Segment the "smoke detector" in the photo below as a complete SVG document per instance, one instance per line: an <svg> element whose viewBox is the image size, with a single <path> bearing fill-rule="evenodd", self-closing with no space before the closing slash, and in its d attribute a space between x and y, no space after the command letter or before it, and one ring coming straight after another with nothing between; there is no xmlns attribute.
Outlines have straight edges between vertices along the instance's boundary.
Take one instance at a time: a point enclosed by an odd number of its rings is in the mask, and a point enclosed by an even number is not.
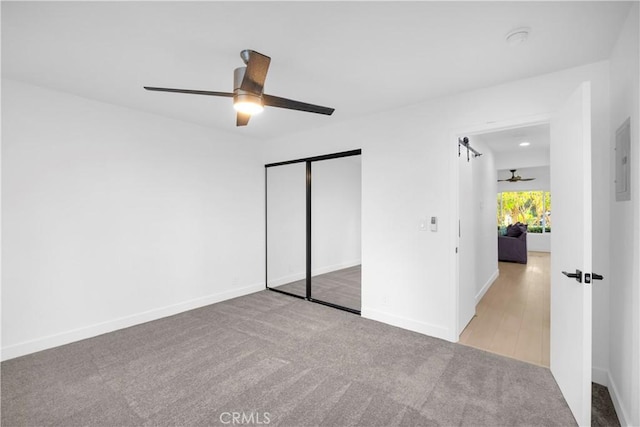
<svg viewBox="0 0 640 427"><path fill-rule="evenodd" d="M524 43L528 39L531 29L527 27L523 27L512 30L505 37L505 41L511 46L515 46Z"/></svg>

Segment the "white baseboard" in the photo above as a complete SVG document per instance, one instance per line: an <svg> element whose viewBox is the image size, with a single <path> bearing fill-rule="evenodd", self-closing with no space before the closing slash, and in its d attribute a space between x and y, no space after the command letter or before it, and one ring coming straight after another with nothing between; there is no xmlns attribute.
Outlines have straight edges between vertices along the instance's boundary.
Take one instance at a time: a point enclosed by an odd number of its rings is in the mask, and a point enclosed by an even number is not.
<svg viewBox="0 0 640 427"><path fill-rule="evenodd" d="M323 274L339 270L356 266L361 264L361 260L357 259L346 263L337 264L316 268L312 270L312 276ZM294 282L300 280L306 279L306 272L302 272L300 273L296 273L286 276L275 279L269 279L269 287L274 287Z"/></svg>
<svg viewBox="0 0 640 427"><path fill-rule="evenodd" d="M496 270L490 277L480 290L476 296L475 299L475 304L477 305L488 290L495 281L499 276L499 269L496 269Z"/></svg>
<svg viewBox="0 0 640 427"><path fill-rule="evenodd" d="M222 292L143 312L59 333L7 346L2 348L1 360L6 360L47 349L100 335L106 333L158 319L226 300L260 291L265 289L264 284L260 283L237 289Z"/></svg>
<svg viewBox="0 0 640 427"><path fill-rule="evenodd" d="M361 311L361 316L365 318L377 321L426 335L449 341L451 341L451 336L449 329L444 327L414 320L393 314L380 311L373 309L363 307Z"/></svg>
<svg viewBox="0 0 640 427"><path fill-rule="evenodd" d="M306 273L297 273L282 277L276 279L272 279L268 281L268 287L275 287L294 282L305 279L306 277Z"/></svg>
<svg viewBox="0 0 640 427"><path fill-rule="evenodd" d="M617 388L614 381L609 373L607 373L608 390L615 408L621 426L631 426L631 420L628 415L623 406L619 396L620 396Z"/></svg>
<svg viewBox="0 0 640 427"><path fill-rule="evenodd" d="M312 270L312 274L313 276L327 273L348 268L356 266L361 264L361 260L359 259L357 260L353 260L348 262L322 267L317 268Z"/></svg>
<svg viewBox="0 0 640 427"><path fill-rule="evenodd" d="M607 387L609 387L609 375L608 371L602 368L594 367L592 367L592 382Z"/></svg>

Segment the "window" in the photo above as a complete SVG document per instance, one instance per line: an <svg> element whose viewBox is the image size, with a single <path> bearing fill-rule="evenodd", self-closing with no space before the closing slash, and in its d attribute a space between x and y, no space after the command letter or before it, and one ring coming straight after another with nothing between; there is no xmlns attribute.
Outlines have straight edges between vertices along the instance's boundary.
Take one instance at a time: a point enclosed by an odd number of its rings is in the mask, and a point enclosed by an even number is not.
<svg viewBox="0 0 640 427"><path fill-rule="evenodd" d="M551 199L550 192L540 191L524 191L520 192L506 192L498 193L497 198L497 223L499 229L513 223L520 222L528 225L528 231L534 233L547 233L551 231Z"/></svg>

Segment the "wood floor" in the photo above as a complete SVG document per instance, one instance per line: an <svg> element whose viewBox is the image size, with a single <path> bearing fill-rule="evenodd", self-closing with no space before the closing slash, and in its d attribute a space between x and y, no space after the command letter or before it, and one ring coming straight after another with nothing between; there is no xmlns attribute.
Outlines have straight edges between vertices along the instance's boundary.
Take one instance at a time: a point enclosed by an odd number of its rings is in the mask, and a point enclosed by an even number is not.
<svg viewBox="0 0 640 427"><path fill-rule="evenodd" d="M527 265L499 262L499 277L487 292L477 306L475 316L460 336L460 343L541 366L549 367L550 293L550 253L529 252Z"/></svg>

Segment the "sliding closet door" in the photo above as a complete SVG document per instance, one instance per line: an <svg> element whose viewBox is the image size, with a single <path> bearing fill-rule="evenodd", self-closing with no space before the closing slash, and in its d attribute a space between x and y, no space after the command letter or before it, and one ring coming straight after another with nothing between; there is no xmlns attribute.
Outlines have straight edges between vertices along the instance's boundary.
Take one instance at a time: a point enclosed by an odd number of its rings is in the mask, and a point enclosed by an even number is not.
<svg viewBox="0 0 640 427"><path fill-rule="evenodd" d="M361 157L360 155L311 162L311 175L312 285L311 297L316 300L359 311L361 305Z"/></svg>
<svg viewBox="0 0 640 427"><path fill-rule="evenodd" d="M306 297L306 164L303 162L270 167L266 168L267 203L266 207L267 221L267 287L283 291L297 296Z"/></svg>

